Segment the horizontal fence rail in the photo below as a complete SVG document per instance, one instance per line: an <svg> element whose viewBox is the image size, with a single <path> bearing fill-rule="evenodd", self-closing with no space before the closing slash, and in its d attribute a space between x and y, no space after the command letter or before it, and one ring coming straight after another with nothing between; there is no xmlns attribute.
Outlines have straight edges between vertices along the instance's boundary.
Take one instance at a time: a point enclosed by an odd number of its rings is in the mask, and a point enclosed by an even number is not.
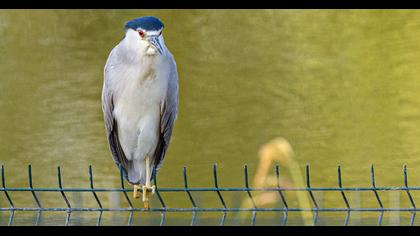
<svg viewBox="0 0 420 236"><path fill-rule="evenodd" d="M89 187L85 188L64 188L62 182L61 168L57 166L57 188L41 188L33 186L32 171L31 165L28 166L28 187L14 188L7 187L6 182L4 165L1 166L1 184L0 193L4 194L9 206L0 208L0 212L10 212L7 225L13 225L16 212L22 211L31 212L37 212L34 225L39 225L41 212L66 212L66 217L64 225L69 225L72 212L97 212L96 225L101 225L103 212L128 212L129 216L127 224L131 226L134 212L161 212L160 225L165 225L166 212L192 212L191 225L196 225L197 213L202 212L221 212L220 225L225 225L227 214L231 212L252 212L252 218L249 224L255 225L257 217L257 212L283 212L283 219L280 225L288 225L288 212L313 212L312 224L318 225L318 212L346 212L342 225L348 225L352 212L378 212L377 225L382 225L384 212L411 212L410 225L414 225L416 214L420 209L416 207L411 191L420 191L420 186L409 186L406 164L403 168L403 186L393 187L376 187L374 165L370 169L370 176L371 182L369 187L344 187L342 181L341 167L337 166L337 187L311 187L309 164L305 165L305 187L280 187L279 166L275 165L275 174L277 181L277 187L254 188L249 186L248 166L244 165L244 186L235 188L229 187L220 187L218 183L217 167L214 163L213 170L214 186L210 187L192 188L188 186L187 167L183 167L183 174L184 188L158 188L156 171L153 171L153 181L156 188L155 192L161 207L153 208L138 208L134 206L128 195L133 189L125 188L122 168L120 166L120 188L95 188L92 165L88 167ZM411 207L399 208L385 208L378 193L384 191L401 191L408 197ZM373 192L377 204L375 208L352 207L345 193L350 191L361 192ZM269 208L257 207L253 194L261 191L277 192L283 206ZM335 192L340 193L344 207L336 208L319 207L318 201L313 192ZM128 205L126 208L110 208L104 207L97 193L110 192L122 193ZM98 207L72 207L66 192L91 193ZM168 207L161 193L165 192L185 192L191 207L187 208ZM199 207L193 196L193 192L215 192L221 207L213 208ZM312 207L307 208L291 207L285 197L285 192L295 192L302 191L308 194ZM224 192L244 192L251 203L251 207L228 207L223 196ZM41 192L59 192L67 207L48 207L42 204L37 194ZM10 193L12 192L30 192L36 207L16 207Z"/></svg>

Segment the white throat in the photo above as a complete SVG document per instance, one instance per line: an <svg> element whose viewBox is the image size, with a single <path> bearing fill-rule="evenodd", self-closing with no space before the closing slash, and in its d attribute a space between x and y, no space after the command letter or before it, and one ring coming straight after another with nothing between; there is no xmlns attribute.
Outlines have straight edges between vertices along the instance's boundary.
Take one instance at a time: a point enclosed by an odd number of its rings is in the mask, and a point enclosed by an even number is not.
<svg viewBox="0 0 420 236"><path fill-rule="evenodd" d="M162 47L162 55L158 52L157 48L145 39L141 39L137 31L130 29L128 29L126 33L125 38L121 41L121 45L125 52L125 54L132 62L140 60L145 57L155 57L166 56L167 49L164 43L163 37L161 34L158 39L160 44Z"/></svg>

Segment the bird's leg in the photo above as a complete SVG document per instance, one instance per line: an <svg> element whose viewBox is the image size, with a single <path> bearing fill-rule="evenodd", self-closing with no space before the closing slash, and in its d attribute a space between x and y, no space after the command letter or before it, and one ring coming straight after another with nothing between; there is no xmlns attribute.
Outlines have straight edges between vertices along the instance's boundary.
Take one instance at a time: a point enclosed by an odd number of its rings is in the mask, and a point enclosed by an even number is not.
<svg viewBox="0 0 420 236"><path fill-rule="evenodd" d="M140 192L141 186L139 185L134 184L133 189L133 198L140 198Z"/></svg>
<svg viewBox="0 0 420 236"><path fill-rule="evenodd" d="M155 192L155 185L151 186L150 179L151 181L150 164L150 159L147 155L146 157L146 185L142 187L143 194L143 198L144 208L149 208L149 197L150 191L151 191L153 195Z"/></svg>

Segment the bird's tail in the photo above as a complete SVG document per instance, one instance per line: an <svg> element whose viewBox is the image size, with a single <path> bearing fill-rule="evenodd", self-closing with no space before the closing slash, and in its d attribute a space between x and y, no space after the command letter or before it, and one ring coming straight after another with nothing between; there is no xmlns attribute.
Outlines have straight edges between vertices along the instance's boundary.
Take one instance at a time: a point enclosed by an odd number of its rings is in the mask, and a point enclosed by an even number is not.
<svg viewBox="0 0 420 236"><path fill-rule="evenodd" d="M128 163L128 168L127 181L132 184L136 184L145 185L146 183L146 164L144 160L138 160L134 159Z"/></svg>

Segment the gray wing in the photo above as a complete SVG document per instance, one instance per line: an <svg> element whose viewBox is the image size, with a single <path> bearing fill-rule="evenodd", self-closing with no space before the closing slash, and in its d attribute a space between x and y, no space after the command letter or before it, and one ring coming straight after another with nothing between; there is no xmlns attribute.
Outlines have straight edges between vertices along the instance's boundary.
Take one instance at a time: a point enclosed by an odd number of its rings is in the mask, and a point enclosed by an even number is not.
<svg viewBox="0 0 420 236"><path fill-rule="evenodd" d="M128 167L129 163L125 156L119 140L118 134L117 123L113 115L114 104L113 103L113 95L111 87L112 83L112 79L110 77L110 70L113 64L109 62L112 61L115 48L111 52L104 69L104 80L102 94L102 108L104 116L105 127L106 131L106 135L108 139L109 145L112 155L114 161L118 167L121 165L124 171L124 175L127 180Z"/></svg>
<svg viewBox="0 0 420 236"><path fill-rule="evenodd" d="M164 101L162 101L161 108L160 136L157 148L156 149L154 157L156 171L160 168L162 164L171 138L172 132L177 115L178 105L178 75L175 61L171 54L171 64L170 69L169 82L166 97Z"/></svg>

